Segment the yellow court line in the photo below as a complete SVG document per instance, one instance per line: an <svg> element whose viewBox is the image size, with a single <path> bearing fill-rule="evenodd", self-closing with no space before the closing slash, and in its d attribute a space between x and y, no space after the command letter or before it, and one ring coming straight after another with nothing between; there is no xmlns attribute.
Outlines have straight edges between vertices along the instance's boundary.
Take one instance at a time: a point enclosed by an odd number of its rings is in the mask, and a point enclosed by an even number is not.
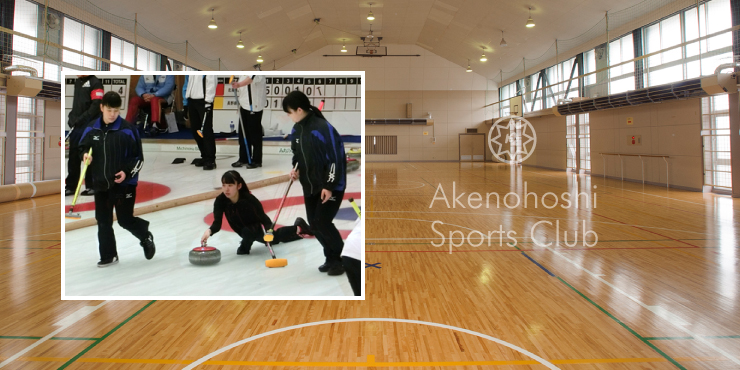
<svg viewBox="0 0 740 370"><path fill-rule="evenodd" d="M237 366L275 366L318 367L417 367L444 366L487 366L536 365L540 363L533 360L501 361L459 361L417 362L375 362L374 355L367 355L367 362L292 362L270 361L218 361L210 360L203 363L203 365L209 365L224 366L228 365ZM616 358L614 359L574 359L548 360L554 364L588 364L611 363L646 363L669 362L664 358ZM152 359L118 359L96 358L80 358L75 362L94 363L165 364L171 365L173 364L186 365L194 361L186 360ZM66 362L70 358L44 357L21 357L16 361L53 362ZM714 357L676 357L675 361L686 362L711 361L722 361L727 359Z"/></svg>
<svg viewBox="0 0 740 370"><path fill-rule="evenodd" d="M35 263L40 262L49 258L51 258L61 254L61 251L52 255L38 260L27 264L15 269L12 269L2 273L0 273L0 276L13 272L28 266Z"/></svg>

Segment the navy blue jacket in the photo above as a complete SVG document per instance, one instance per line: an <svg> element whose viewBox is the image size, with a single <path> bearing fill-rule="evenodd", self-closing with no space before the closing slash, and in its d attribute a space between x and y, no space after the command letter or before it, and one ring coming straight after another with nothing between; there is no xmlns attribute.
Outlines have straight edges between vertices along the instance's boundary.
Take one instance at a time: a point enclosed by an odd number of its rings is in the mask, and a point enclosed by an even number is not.
<svg viewBox="0 0 740 370"><path fill-rule="evenodd" d="M304 194L309 195L315 195L320 193L323 188L332 191L346 191L346 156L343 142L338 132L330 123L310 112L305 118L294 125L291 134L291 148L293 152L293 166L297 163Z"/></svg>
<svg viewBox="0 0 740 370"><path fill-rule="evenodd" d="M91 173L93 181L93 189L97 191L106 191L118 184L114 182L116 173L123 171L126 175L126 179L119 185L137 185L139 172L143 165L143 154L141 140L135 127L119 116L115 121L110 123L106 129L100 117L84 130L79 145L80 159L92 148L92 155L93 159L87 171Z"/></svg>

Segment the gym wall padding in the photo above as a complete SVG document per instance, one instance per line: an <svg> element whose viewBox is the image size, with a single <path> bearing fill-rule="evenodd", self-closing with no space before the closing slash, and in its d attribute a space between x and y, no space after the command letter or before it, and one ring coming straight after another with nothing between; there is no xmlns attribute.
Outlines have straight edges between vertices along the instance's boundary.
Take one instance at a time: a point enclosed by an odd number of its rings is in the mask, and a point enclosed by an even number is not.
<svg viewBox="0 0 740 370"><path fill-rule="evenodd" d="M26 183L6 185L0 186L0 202L6 202L53 194L61 194L61 180L50 180L48 181L42 181L31 183Z"/></svg>

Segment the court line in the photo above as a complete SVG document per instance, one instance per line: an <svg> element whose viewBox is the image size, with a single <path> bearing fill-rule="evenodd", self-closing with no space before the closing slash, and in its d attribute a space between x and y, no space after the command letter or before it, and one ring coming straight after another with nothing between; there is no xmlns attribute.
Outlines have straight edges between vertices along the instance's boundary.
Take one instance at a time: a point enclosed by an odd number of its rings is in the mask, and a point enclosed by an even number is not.
<svg viewBox="0 0 740 370"><path fill-rule="evenodd" d="M53 326L59 326L59 328L48 335L38 340L34 343L8 358L0 364L0 368L4 367L51 338L60 332L70 327L80 320L83 319L95 311L109 302L110 301L105 301L96 306L84 306L78 310L57 322Z"/></svg>
<svg viewBox="0 0 740 370"><path fill-rule="evenodd" d="M115 327L104 335L96 340L82 351L59 367L58 370L62 370L74 362L94 347L116 331L125 324L138 315L155 302L157 302L154 300L148 303L143 307ZM101 305L106 303L109 301L104 301Z"/></svg>
<svg viewBox="0 0 740 370"><path fill-rule="evenodd" d="M17 268L13 269L0 273L0 276L16 271L17 271L32 264L34 264L59 255L61 255L61 252L58 252L54 254L40 259Z"/></svg>
<svg viewBox="0 0 740 370"><path fill-rule="evenodd" d="M378 213L403 213L426 214L456 214L470 216L478 215L487 216L498 216L526 218L530 218L540 220L558 220L569 221L569 218L536 216L514 215L510 214L506 215L499 213L488 213L466 212L453 212L431 211L408 211L404 210L392 211L369 211L367 212ZM615 226L627 226L639 228L652 229L667 231L671 231L703 235L712 235L709 233L697 232L685 230L673 229L641 225L632 225L620 221L614 220L615 222L594 221L590 220L591 224L601 224ZM372 217L367 217L368 220L377 219L382 219L384 218ZM609 217L602 216L592 212L591 214L607 218ZM665 237L666 236L655 233L658 235Z"/></svg>
<svg viewBox="0 0 740 370"><path fill-rule="evenodd" d="M72 337L51 337L53 338L49 338L49 340L85 340L83 341L96 340L100 338L92 338ZM0 339L14 339L35 340L42 339L42 337L24 336L0 336Z"/></svg>
<svg viewBox="0 0 740 370"><path fill-rule="evenodd" d="M387 367L454 366L537 365L537 361L527 360L499 361L455 361L433 362L374 362L374 356L368 354L366 362L297 362L275 361L216 361L212 360L204 362L203 365L218 365L255 366L268 366L275 367L279 366L318 367ZM663 358L597 358L595 359L559 359L549 360L554 364L594 364L617 363L663 363L668 361ZM154 364L187 365L193 361L186 360L154 359L119 359L97 358L85 358L76 361L80 363L116 363L139 364ZM47 357L21 357L18 361L41 362L59 362L67 360L67 358ZM676 357L675 359L682 362L721 361L725 359L713 357Z"/></svg>
<svg viewBox="0 0 740 370"><path fill-rule="evenodd" d="M243 344L275 334L301 328L336 323L363 322L395 322L415 324L437 327L473 335L494 342L523 354L531 358L550 369L559 369L555 365L540 357L522 348L509 343L497 338L466 329L437 323L414 320L387 318L355 318L349 319L326 320L295 325L277 329L267 332L249 337L221 348L202 357L184 368L182 370L190 370L218 355ZM377 367L377 362L372 364Z"/></svg>
<svg viewBox="0 0 740 370"><path fill-rule="evenodd" d="M699 248L699 247L689 243L672 238L669 236L663 235L653 231L648 230L644 230L643 228L637 226L631 225L630 226L638 229L644 231L652 233L658 235L662 237L671 239L678 242L689 245L693 247ZM595 213L593 213L594 215L608 219L622 224L627 225L626 223Z"/></svg>
<svg viewBox="0 0 740 370"><path fill-rule="evenodd" d="M717 352L734 363L740 365L740 360L730 354L726 351L714 345L705 339L697 335L687 328L688 322L687 322L671 312L658 305L649 306L638 299L628 294L628 293L603 279L601 274L597 274L592 272L573 260L565 256L558 251L547 247L543 247L557 256L569 262L576 267L590 275L608 286L617 292L623 295L647 310L666 320L670 324L696 339ZM565 281L561 279L565 284Z"/></svg>

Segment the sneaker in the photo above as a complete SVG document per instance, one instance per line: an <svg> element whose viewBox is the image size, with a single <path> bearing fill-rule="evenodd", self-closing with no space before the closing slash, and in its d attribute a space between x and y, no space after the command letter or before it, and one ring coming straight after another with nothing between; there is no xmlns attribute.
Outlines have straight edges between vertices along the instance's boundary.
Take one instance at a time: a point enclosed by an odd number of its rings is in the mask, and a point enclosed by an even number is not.
<svg viewBox="0 0 740 370"><path fill-rule="evenodd" d="M145 240L140 242L140 245L143 247L145 256L147 260L148 260L152 259L155 254L155 245L153 240L153 236L151 232L148 232L148 236Z"/></svg>
<svg viewBox="0 0 740 370"><path fill-rule="evenodd" d="M113 257L108 259L102 260L97 263L97 266L101 268L110 266L118 263L118 257L116 256Z"/></svg>
<svg viewBox="0 0 740 370"><path fill-rule="evenodd" d="M237 167L242 167L243 165L243 163L239 161L232 163L231 166L236 168Z"/></svg>
<svg viewBox="0 0 740 370"><path fill-rule="evenodd" d="M336 264L329 268L329 269L327 273L330 276L338 276L344 274L345 271L343 266L340 264Z"/></svg>
<svg viewBox="0 0 740 370"><path fill-rule="evenodd" d="M74 195L74 191L70 189L65 189L65 196L69 196Z"/></svg>
<svg viewBox="0 0 740 370"><path fill-rule="evenodd" d="M293 225L298 227L298 234L302 237L309 236L313 236L315 235L311 232L310 227L304 219L300 217L297 217Z"/></svg>
<svg viewBox="0 0 740 370"><path fill-rule="evenodd" d="M247 243L243 242L242 242L237 250L237 255L249 255L251 250L251 244L247 245Z"/></svg>
<svg viewBox="0 0 740 370"><path fill-rule="evenodd" d="M253 169L257 168L262 167L262 164L248 164L247 167L249 169Z"/></svg>
<svg viewBox="0 0 740 370"><path fill-rule="evenodd" d="M204 164L203 167L204 170L213 170L217 167L215 163L207 163L209 164Z"/></svg>
<svg viewBox="0 0 740 370"><path fill-rule="evenodd" d="M93 189L86 189L80 193L80 195L87 196L93 196L95 192L94 191Z"/></svg>
<svg viewBox="0 0 740 370"><path fill-rule="evenodd" d="M330 267L328 263L325 263L318 267L318 270L321 272L328 272L330 269Z"/></svg>

